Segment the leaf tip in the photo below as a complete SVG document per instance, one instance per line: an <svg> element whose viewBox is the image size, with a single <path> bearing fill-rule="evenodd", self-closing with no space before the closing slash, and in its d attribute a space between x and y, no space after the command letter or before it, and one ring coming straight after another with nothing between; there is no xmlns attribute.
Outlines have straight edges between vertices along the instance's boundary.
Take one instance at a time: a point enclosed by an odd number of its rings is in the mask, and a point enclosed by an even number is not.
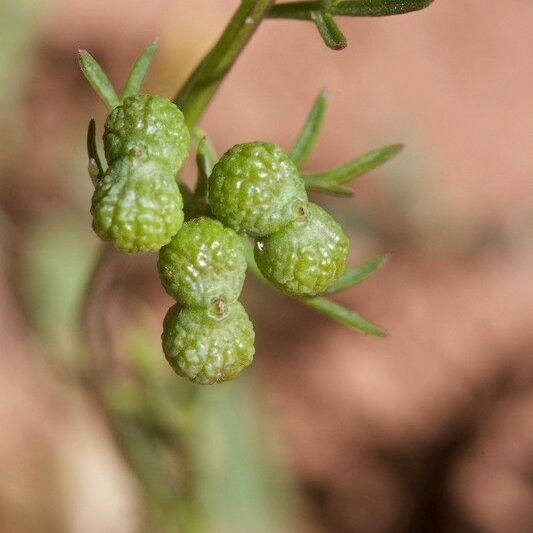
<svg viewBox="0 0 533 533"><path fill-rule="evenodd" d="M403 143L394 143L383 147L383 154L388 158L386 159L390 159L395 156L405 148L405 144Z"/></svg>
<svg viewBox="0 0 533 533"><path fill-rule="evenodd" d="M331 49L335 51L339 51L345 49L347 46L347 41L342 41L335 43L332 47L331 45Z"/></svg>
<svg viewBox="0 0 533 533"><path fill-rule="evenodd" d="M379 268L383 267L384 266L392 259L393 254L392 252L388 252L384 254L379 264Z"/></svg>

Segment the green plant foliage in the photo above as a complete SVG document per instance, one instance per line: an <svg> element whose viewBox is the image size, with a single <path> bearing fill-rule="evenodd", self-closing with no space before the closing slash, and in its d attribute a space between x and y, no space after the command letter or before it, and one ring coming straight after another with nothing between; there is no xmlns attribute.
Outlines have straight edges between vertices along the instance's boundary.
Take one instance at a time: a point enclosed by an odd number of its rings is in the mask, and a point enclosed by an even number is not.
<svg viewBox="0 0 533 533"><path fill-rule="evenodd" d="M311 16L317 27L319 33L327 47L336 50L342 50L348 45L345 37L335 21L332 15L323 11L312 11Z"/></svg>
<svg viewBox="0 0 533 533"><path fill-rule="evenodd" d="M324 172L312 173L303 173L302 177L308 190L313 190L341 196L345 194L338 194L339 190L344 192L345 188L337 188L340 186L387 162L399 152L404 146L400 144L394 144L370 151L338 167ZM346 196L350 195L347 192Z"/></svg>
<svg viewBox="0 0 533 533"><path fill-rule="evenodd" d="M389 255L379 255L360 265L344 272L325 292L330 293L339 292L358 284L370 277L387 263L389 259Z"/></svg>
<svg viewBox="0 0 533 533"><path fill-rule="evenodd" d="M80 67L85 77L91 86L104 103L110 112L121 103L109 79L104 71L97 61L85 50L79 50L78 58Z"/></svg>
<svg viewBox="0 0 533 533"><path fill-rule="evenodd" d="M364 334L380 337L386 336L386 332L382 329L367 320L356 313L324 297L315 297L306 300L306 304L313 309L326 315L338 322L343 324Z"/></svg>
<svg viewBox="0 0 533 533"><path fill-rule="evenodd" d="M389 257L380 255L345 271L348 240L341 227L321 208L307 201L307 189L346 198L354 194L345 184L391 159L402 146L392 145L374 150L327 171L299 173L315 147L325 115L326 92L319 93L288 156L275 144L260 141L236 145L219 159L209 137L196 126L222 82L262 20L267 17L312 21L327 47L338 51L346 46L346 39L337 25L336 16L382 16L404 13L428 6L431 0L318 0L275 4L274 0L242 0L220 38L200 62L171 102L163 98L141 94L141 87L157 45L157 38L148 44L134 63L119 99L102 67L85 51L79 53L82 72L110 112L105 128L104 147L109 168L104 169L97 151L94 119L88 124L87 143L90 175L95 186L92 202L93 226L98 235L126 252L158 251L162 286L178 301L164 318L161 342L167 362L183 380L176 379L141 324L131 323L131 336L126 336L126 371L93 373L84 382L100 385L99 399L106 410L118 446L143 487L147 513L146 531L253 531L258 533L291 531L283 511L291 495L266 456L269 442L258 423L262 418L246 378L214 388L193 386L231 381L253 362L255 333L253 326L239 299L246 268L260 280L326 317L369 336L384 337L386 332L360 315L325 296L354 286L376 273ZM84 307L84 316L99 316L95 301L113 248L107 246L96 266ZM178 174L188 154L191 140L196 149L197 182L189 187ZM84 327L89 354L97 360L102 345L99 328ZM48 275L56 269L51 286L56 289L65 269L44 256L44 268L36 268ZM54 314L51 324L64 324ZM54 289L47 298L63 293Z"/></svg>
<svg viewBox="0 0 533 533"><path fill-rule="evenodd" d="M232 379L253 360L254 334L252 325L239 300L247 267L258 278L337 322L369 335L384 336L384 331L356 313L323 296L355 286L378 271L389 257L381 255L346 271L349 242L340 225L323 209L307 200L307 190L347 198L354 194L345 184L388 161L402 149L401 143L375 149L327 171L300 173L299 168L305 164L316 145L326 112L326 92L319 92L288 155L278 145L260 140L234 145L219 159L209 137L195 125L260 22L267 17L313 21L326 46L337 51L346 46L346 40L334 18L340 16L381 16L401 14L427 7L432 0L314 0L274 4L274 0L242 0L222 35L172 100L139 93L158 43L156 38L145 47L131 68L120 101L104 71L87 51L79 51L79 62L84 75L111 112L105 123L104 148L109 168L104 171L97 151L95 120L90 120L87 137L90 175L96 185L91 207L96 234L125 252L160 251L158 264L162 285L179 302L166 314L162 338L165 355L176 373L198 384L212 384ZM196 147L197 181L191 188L177 176L188 154L191 140ZM255 249L249 239L256 239Z"/></svg>
<svg viewBox="0 0 533 533"><path fill-rule="evenodd" d="M420 10L429 6L435 0L334 0L331 4L330 12L336 16L340 16L363 17L368 16L372 17L383 16L397 15Z"/></svg>
<svg viewBox="0 0 533 533"><path fill-rule="evenodd" d="M158 38L156 37L148 44L137 59L131 70L125 85L122 96L122 101L129 97L139 94L145 77L151 62L152 58L158 47Z"/></svg>
<svg viewBox="0 0 533 533"><path fill-rule="evenodd" d="M327 93L323 89L317 96L309 113L293 146L288 155L293 161L297 167L301 167L307 160L315 145L323 123L327 104Z"/></svg>
<svg viewBox="0 0 533 533"><path fill-rule="evenodd" d="M91 119L89 123L87 135L87 149L89 160L89 171L90 177L94 179L95 183L104 175L103 169L98 152L96 142L96 127L95 120Z"/></svg>
<svg viewBox="0 0 533 533"><path fill-rule="evenodd" d="M335 16L346 17L377 17L403 14L414 11L420 10L429 6L434 0L311 0L275 4L268 13L268 17L275 18L309 21L314 22L326 46L334 50L342 50L347 44L344 36L334 20Z"/></svg>

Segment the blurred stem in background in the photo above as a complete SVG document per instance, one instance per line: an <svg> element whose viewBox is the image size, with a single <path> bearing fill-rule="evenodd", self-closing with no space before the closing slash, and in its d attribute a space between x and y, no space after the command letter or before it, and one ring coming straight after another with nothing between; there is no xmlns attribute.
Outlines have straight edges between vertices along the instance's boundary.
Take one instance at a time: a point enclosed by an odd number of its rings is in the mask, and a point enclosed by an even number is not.
<svg viewBox="0 0 533 533"><path fill-rule="evenodd" d="M251 389L244 379L212 388L202 388L174 378L164 363L160 348L150 343L150 336L137 324L127 346L122 347L128 359L126 373L114 359L111 327L105 326L106 309L117 286L116 277L120 256L110 245L105 245L95 263L82 306L82 327L88 352L86 381L107 415L113 434L125 458L143 487L147 503L147 530L200 532L283 531L287 529L287 508L291 501L289 484L269 460L268 450ZM190 129L194 127L225 77L274 2L270 0L243 0L219 39L193 72L173 101L183 110Z"/></svg>
<svg viewBox="0 0 533 533"><path fill-rule="evenodd" d="M2 45L0 47L0 135L2 142L0 149L0 167L3 163L4 156L10 152L12 143L23 141L17 137L19 129L12 126L19 116L25 94L24 88L28 85L25 78L31 70L30 65L33 59L31 52L33 42L37 35L39 15L39 7L22 0L1 0L0 5L0 33Z"/></svg>

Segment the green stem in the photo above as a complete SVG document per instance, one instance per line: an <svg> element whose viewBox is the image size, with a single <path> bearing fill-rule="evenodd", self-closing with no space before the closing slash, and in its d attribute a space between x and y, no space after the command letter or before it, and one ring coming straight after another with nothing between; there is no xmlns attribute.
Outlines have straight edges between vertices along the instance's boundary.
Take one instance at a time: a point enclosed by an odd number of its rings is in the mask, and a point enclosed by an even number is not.
<svg viewBox="0 0 533 533"><path fill-rule="evenodd" d="M241 4L230 21L219 39L193 72L182 88L177 94L173 101L183 112L189 127L193 127L202 115L224 78L231 68L262 20L266 15L274 2L274 0L243 0Z"/></svg>
<svg viewBox="0 0 533 533"><path fill-rule="evenodd" d="M294 2L276 5L272 8L268 14L268 18L275 18L299 20L312 20L311 12L323 9L323 7L320 1L301 1L299 2Z"/></svg>

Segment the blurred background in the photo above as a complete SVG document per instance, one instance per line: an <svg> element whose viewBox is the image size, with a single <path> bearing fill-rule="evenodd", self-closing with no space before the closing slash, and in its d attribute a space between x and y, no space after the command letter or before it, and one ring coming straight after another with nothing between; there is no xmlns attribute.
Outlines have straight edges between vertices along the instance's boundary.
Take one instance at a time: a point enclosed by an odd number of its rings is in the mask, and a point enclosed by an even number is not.
<svg viewBox="0 0 533 533"><path fill-rule="evenodd" d="M106 112L77 69L76 49L90 49L119 89L137 52L156 34L160 43L145 89L170 98L215 39L238 4L237 0L92 0L1 0L0 13L0 532L167 532L524 532L533 531L533 206L531 199L533 123L533 6L529 0L451 2L439 0L422 12L379 19L339 19L350 46L340 53L327 50L310 23L265 20L201 122L221 153L236 142L267 139L289 148L318 90L328 87L329 103L323 134L307 168L324 170L372 148L399 141L407 146L397 158L354 183L354 199L314 198L335 214L351 237L351 265L390 251L391 262L370 280L340 295L339 300L389 330L387 339L365 338L249 280L244 298L257 330L256 363L235 382L211 388L190 387L166 366L159 343L162 317L172 302L159 287L154 256L113 256L96 287L92 284L92 312L82 317L89 350L80 325L80 308L100 246L91 230L85 137L88 119L95 116L100 136Z"/></svg>

